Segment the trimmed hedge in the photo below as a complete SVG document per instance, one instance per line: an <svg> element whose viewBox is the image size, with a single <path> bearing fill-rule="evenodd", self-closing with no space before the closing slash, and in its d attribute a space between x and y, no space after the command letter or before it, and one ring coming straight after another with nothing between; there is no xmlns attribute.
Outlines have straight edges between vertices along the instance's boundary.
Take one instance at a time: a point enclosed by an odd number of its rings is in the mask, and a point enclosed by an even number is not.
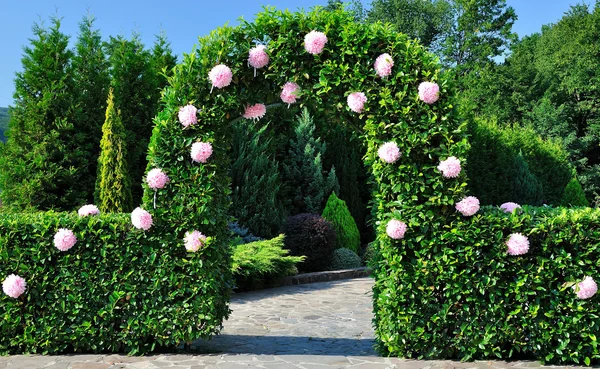
<svg viewBox="0 0 600 369"><path fill-rule="evenodd" d="M384 258L379 263L389 263L389 277L378 276L376 289L385 288L388 294L378 294L375 304L380 311L377 332L385 347L384 352L413 358L498 359L532 358L554 363L600 364L600 351L596 336L600 330L599 293L588 300L580 300L565 283L581 281L586 275L600 280L600 209L525 208L522 213L507 214L496 208L485 209L468 221L457 220L445 225L437 241L402 245L399 250L395 244L385 243L381 251ZM520 256L508 256L505 243L511 233L521 233L529 238L529 252Z"/></svg>
<svg viewBox="0 0 600 369"><path fill-rule="evenodd" d="M180 343L206 337L219 332L223 317L228 315L227 298L229 290L222 288L230 272L223 269L225 253L212 243L194 254L187 253L181 239L165 236L162 243L154 241L159 224L145 232L132 227L129 214L102 215L94 217L78 217L75 213L48 213L31 214L0 214L0 280L13 273L25 278L27 285L27 291L17 299L0 294L0 354L86 352L126 352L131 354L149 352L158 347L174 347ZM69 228L74 232L78 240L74 247L62 253L53 244L53 236L59 228Z"/></svg>
<svg viewBox="0 0 600 369"><path fill-rule="evenodd" d="M339 248L334 250L332 256L330 264L330 270L340 270L358 268L362 266L362 262L361 257L357 255L354 251L346 248Z"/></svg>

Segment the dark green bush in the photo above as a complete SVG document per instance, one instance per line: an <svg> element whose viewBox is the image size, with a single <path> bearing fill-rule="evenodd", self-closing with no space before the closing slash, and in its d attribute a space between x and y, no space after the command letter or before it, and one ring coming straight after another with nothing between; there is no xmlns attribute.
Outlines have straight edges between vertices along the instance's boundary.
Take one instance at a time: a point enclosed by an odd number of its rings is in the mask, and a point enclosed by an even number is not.
<svg viewBox="0 0 600 369"><path fill-rule="evenodd" d="M586 207L590 205L586 198L585 193L582 187L577 178L572 178L567 185L564 190L563 195L561 201L561 205L565 207Z"/></svg>
<svg viewBox="0 0 600 369"><path fill-rule="evenodd" d="M345 248L339 248L334 250L332 256L330 266L330 270L340 270L358 268L362 266L362 262L360 257L353 251L349 249Z"/></svg>
<svg viewBox="0 0 600 369"><path fill-rule="evenodd" d="M571 178L573 169L569 163L567 152L557 142L541 139L531 128L513 127L501 127L497 122L480 119L475 119L468 124L471 145L466 164L466 169L469 179L469 188L471 193L479 198L482 204L497 205L508 201L517 202L512 192L514 187L514 176L508 174L514 172L514 164L520 152L528 165L530 171L541 184L543 195L542 202L551 205L560 205L563 190Z"/></svg>
<svg viewBox="0 0 600 369"><path fill-rule="evenodd" d="M514 159L511 178L512 180L512 194L511 201L520 204L525 204L538 206L542 205L543 191L542 185L535 176L531 172L527 163L520 152Z"/></svg>
<svg viewBox="0 0 600 369"><path fill-rule="evenodd" d="M356 224L346 205L345 201L339 199L334 192L329 197L329 198L323 211L322 217L330 222L334 228L336 233L336 248L346 248L353 251L355 254L360 248L360 235Z"/></svg>
<svg viewBox="0 0 600 369"><path fill-rule="evenodd" d="M580 210L525 207L522 214L507 214L496 208L485 209L467 222L458 219L446 225L435 241L421 242L416 249L412 244L397 250L395 246L384 245L381 250L385 257L392 252L402 258L412 258L410 263L396 263L393 259L386 262L394 265L389 270L396 282L385 287L388 294L377 295L376 308L383 310L378 331L387 348L385 352L413 358L498 359L530 358L555 363L600 364L600 351L596 339L600 326L599 293L588 300L579 300L571 288L562 285L569 282L579 282L586 276L592 276L596 281L600 280L598 261L600 257L600 210L584 209ZM508 256L506 242L511 233L521 233L529 238L530 245L529 252L520 256ZM402 309L390 305L392 301L402 301ZM413 298L416 290L420 298Z"/></svg>
<svg viewBox="0 0 600 369"><path fill-rule="evenodd" d="M180 343L210 336L220 330L223 316L228 316L227 298L221 297L229 291L223 288L223 281L230 273L222 268L222 252L213 241L196 254L186 252L181 238L165 234L162 243L152 241L161 225L159 220L148 232L132 228L129 214L102 215L94 217L79 217L72 213L38 213L34 214L0 214L0 280L13 273L26 279L27 291L16 300L2 293L0 299L0 354L82 352L125 352L133 354L151 351L158 347L174 347ZM53 246L53 236L59 228L70 228L79 240L71 250L62 252Z"/></svg>
<svg viewBox="0 0 600 369"><path fill-rule="evenodd" d="M326 220L316 214L302 213L288 218L283 228L283 232L285 235L285 247L290 251L291 255L298 256L306 256L306 260L298 267L300 271L307 272L323 271L328 268L336 242L336 235L333 226Z"/></svg>
<svg viewBox="0 0 600 369"><path fill-rule="evenodd" d="M232 271L236 280L236 285L239 290L246 290L269 285L278 281L282 278L297 273L296 265L305 259L301 256L288 256L289 250L284 248L284 234L273 239L258 241L233 246L232 259Z"/></svg>

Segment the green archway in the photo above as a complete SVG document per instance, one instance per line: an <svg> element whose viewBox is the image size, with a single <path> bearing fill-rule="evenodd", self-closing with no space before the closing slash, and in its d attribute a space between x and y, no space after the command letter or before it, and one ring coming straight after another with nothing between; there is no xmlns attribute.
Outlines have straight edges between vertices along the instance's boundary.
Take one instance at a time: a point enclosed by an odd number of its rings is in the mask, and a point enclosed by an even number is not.
<svg viewBox="0 0 600 369"><path fill-rule="evenodd" d="M267 105L281 104L280 93L287 82L297 83L302 91L296 103L316 111L325 109L337 113L343 121L359 122L368 151L364 159L373 174L377 240L380 260L376 269L375 308L378 338L393 353L398 353L396 348L402 329L395 322L400 319L397 299L392 295L402 279L400 275L423 265L400 265L407 250L414 254L432 247L430 240L450 222L461 218L452 205L464 193L465 177L445 179L437 168L441 160L450 156L463 157L466 142L455 114L449 81L441 76L436 58L415 42L385 26L356 24L349 13L341 11L330 13L317 10L310 13L290 13L267 9L251 23L244 22L237 28L224 27L199 40L199 47L183 59L163 96L164 109L157 117L150 145L148 170L160 167L170 177L171 183L157 192L156 207L153 212L161 243L180 242L186 232L197 230L210 237L209 246L198 256L204 263L199 279L203 290L220 302L227 302L228 290L226 246L229 186L227 149L231 139L230 123L244 113L245 107L259 103ZM270 62L256 73L248 63L249 50L258 42L265 43ZM231 69L234 78L228 86L214 87L209 79L210 70L221 63ZM323 32L328 40L323 51L314 55L305 50L304 37L313 30ZM435 82L440 86L439 100L428 105L420 99L418 89L423 81ZM189 156L194 142L212 143L213 152L206 163L193 162ZM386 163L378 157L378 150L385 142L396 142L402 157L392 163ZM375 59L385 52L393 59L392 73L386 78L379 77L374 68ZM386 234L386 226L391 219L401 220L408 226L404 239L393 239ZM197 123L184 127L177 117L180 109L189 104L198 108ZM362 112L355 113L347 106L347 96L354 92L363 92L367 99ZM225 316L223 304L207 305L203 315ZM154 191L146 188L145 208L152 209Z"/></svg>

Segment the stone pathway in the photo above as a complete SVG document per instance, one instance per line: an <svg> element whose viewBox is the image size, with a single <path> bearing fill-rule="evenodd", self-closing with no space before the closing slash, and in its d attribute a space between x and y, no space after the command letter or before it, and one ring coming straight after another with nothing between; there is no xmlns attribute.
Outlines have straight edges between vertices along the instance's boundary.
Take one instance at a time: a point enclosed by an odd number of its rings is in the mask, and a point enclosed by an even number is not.
<svg viewBox="0 0 600 369"><path fill-rule="evenodd" d="M139 357L115 355L12 356L0 358L0 369L27 369L40 368L63 369L115 369L119 368L144 369L149 368L230 369L254 368L273 369L323 369L342 368L365 369L412 369L429 368L433 369L470 368L484 369L491 368L539 368L541 364L534 362L478 362L464 363L448 361L419 361L377 357L373 348L374 334L371 324L372 315L371 294L372 280L368 278L298 285L238 294L232 299L231 308L233 312L229 320L225 322L222 334L207 342L194 342L190 354L169 354Z"/></svg>

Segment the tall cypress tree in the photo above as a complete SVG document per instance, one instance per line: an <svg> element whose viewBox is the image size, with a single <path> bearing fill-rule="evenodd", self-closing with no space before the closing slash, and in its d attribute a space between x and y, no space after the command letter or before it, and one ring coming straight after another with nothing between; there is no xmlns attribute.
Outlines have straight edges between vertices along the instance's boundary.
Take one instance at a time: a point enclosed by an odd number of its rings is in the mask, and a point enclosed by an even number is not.
<svg viewBox="0 0 600 369"><path fill-rule="evenodd" d="M150 57L150 67L152 72L154 87L154 95L151 99L155 106L152 110L155 116L158 111L158 103L160 99L160 92L168 85L168 77L172 76L173 70L177 63L177 57L173 53L169 42L164 33L161 32L156 38Z"/></svg>
<svg viewBox="0 0 600 369"><path fill-rule="evenodd" d="M77 42L75 46L75 55L73 59L73 72L77 93L74 98L77 107L76 124L86 138L83 144L82 149L86 156L86 160L90 165L86 168L80 168L86 171L85 180L86 196L90 202L93 197L102 130L106 108L106 102L110 80L108 72L108 63L103 48L100 32L93 27L95 18L91 16L85 16L79 24L79 33Z"/></svg>
<svg viewBox="0 0 600 369"><path fill-rule="evenodd" d="M69 38L60 31L61 20L53 17L50 29L36 23L33 27L34 38L30 39L31 45L24 48L22 60L23 70L15 75L15 104L12 108L7 143L0 158L0 186L3 205L19 210L30 209L46 210L50 209L69 210L85 202L84 183L86 173L80 169L87 166L86 158L80 147L86 136L73 125L74 117L74 84L71 65L72 53L68 48Z"/></svg>
<svg viewBox="0 0 600 369"><path fill-rule="evenodd" d="M326 177L323 170L322 159L327 146L319 138L315 138L315 124L306 107L302 113L295 128L294 135L290 142L289 155L283 165L283 170L285 182L292 191L292 206L290 214L295 215L301 213L311 213L320 214L323 209L325 199L334 191L339 193L339 184L333 166Z"/></svg>
<svg viewBox="0 0 600 369"><path fill-rule="evenodd" d="M101 151L98 166L98 174L96 183L97 205L102 212L126 212L132 210L131 182L127 164L126 133L120 116L120 112L114 107L114 96L111 88L107 101L106 118L102 128L102 138L100 144Z"/></svg>
<svg viewBox="0 0 600 369"><path fill-rule="evenodd" d="M114 91L114 104L121 113L126 134L127 157L128 169L132 183L132 195L134 203L140 203L142 195L142 189L141 185L147 164L146 159L148 145L153 125L152 121L154 114L155 104L153 100L156 96L156 87L150 62L150 53L145 49L138 35L134 35L130 41L121 36L111 37L106 46L106 50L109 57L111 80L111 86Z"/></svg>

